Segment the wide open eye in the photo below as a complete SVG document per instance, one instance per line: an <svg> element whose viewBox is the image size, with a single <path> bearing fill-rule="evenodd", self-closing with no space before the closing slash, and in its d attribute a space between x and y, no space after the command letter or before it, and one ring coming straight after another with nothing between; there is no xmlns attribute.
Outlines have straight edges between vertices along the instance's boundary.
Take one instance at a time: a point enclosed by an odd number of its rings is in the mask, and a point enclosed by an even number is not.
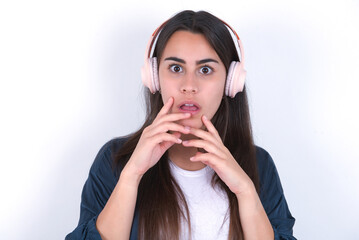
<svg viewBox="0 0 359 240"><path fill-rule="evenodd" d="M200 68L200 73L205 74L203 75L208 75L209 74L213 72L211 71L213 71L211 67L208 66L204 66Z"/></svg>
<svg viewBox="0 0 359 240"><path fill-rule="evenodd" d="M172 72L177 73L178 73L183 71L182 67L176 64L172 64L174 65L170 65L170 67L169 67Z"/></svg>

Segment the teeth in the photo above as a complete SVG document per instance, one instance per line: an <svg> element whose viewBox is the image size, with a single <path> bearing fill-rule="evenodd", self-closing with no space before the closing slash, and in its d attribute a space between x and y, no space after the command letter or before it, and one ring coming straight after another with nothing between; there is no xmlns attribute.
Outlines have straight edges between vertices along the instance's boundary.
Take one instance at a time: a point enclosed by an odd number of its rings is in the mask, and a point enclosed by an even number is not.
<svg viewBox="0 0 359 240"><path fill-rule="evenodd" d="M194 106L194 104L185 104L185 106Z"/></svg>

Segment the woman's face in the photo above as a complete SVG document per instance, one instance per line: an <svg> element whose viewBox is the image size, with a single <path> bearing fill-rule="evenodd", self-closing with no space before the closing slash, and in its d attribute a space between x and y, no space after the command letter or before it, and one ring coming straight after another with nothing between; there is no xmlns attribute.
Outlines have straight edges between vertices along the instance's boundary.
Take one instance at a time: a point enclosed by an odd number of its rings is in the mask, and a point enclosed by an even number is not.
<svg viewBox="0 0 359 240"><path fill-rule="evenodd" d="M162 97L163 102L166 102L170 97L174 97L174 103L170 112L188 112L192 114L191 118L179 121L179 123L185 126L200 128L202 127L201 115L206 115L210 120L218 109L223 96L226 76L226 70L224 65L215 51L202 34L194 33L182 30L174 33L168 41L162 55L159 65L159 78Z"/></svg>

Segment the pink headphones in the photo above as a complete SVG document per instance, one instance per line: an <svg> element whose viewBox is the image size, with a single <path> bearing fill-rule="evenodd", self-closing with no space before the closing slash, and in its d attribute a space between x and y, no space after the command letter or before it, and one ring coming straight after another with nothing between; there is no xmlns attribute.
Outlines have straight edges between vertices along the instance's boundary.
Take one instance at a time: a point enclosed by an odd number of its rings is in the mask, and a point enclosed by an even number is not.
<svg viewBox="0 0 359 240"><path fill-rule="evenodd" d="M243 47L240 39L235 31L226 23L222 21L232 32L236 36L240 52L237 53L241 61L232 61L229 68L226 81L225 92L226 96L234 98L237 93L243 91L246 75L246 71L244 68L244 56ZM141 70L141 75L143 84L154 94L156 92L160 90L158 73L157 58L155 57L151 57L151 53L153 45L157 38L163 26L168 22L166 21L159 27L155 30L150 39L147 46L145 56L144 65Z"/></svg>

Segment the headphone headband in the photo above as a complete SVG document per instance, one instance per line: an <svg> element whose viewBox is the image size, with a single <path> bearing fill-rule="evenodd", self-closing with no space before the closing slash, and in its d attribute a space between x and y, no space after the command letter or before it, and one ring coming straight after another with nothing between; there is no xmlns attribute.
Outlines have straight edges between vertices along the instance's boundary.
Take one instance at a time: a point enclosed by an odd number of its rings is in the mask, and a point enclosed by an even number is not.
<svg viewBox="0 0 359 240"><path fill-rule="evenodd" d="M166 21L159 26L152 34L152 36L149 42L148 48L147 50L148 54L147 58L150 58L151 53L153 44L154 44L155 40L157 40L157 37L161 31L165 24L167 24L168 20Z"/></svg>

